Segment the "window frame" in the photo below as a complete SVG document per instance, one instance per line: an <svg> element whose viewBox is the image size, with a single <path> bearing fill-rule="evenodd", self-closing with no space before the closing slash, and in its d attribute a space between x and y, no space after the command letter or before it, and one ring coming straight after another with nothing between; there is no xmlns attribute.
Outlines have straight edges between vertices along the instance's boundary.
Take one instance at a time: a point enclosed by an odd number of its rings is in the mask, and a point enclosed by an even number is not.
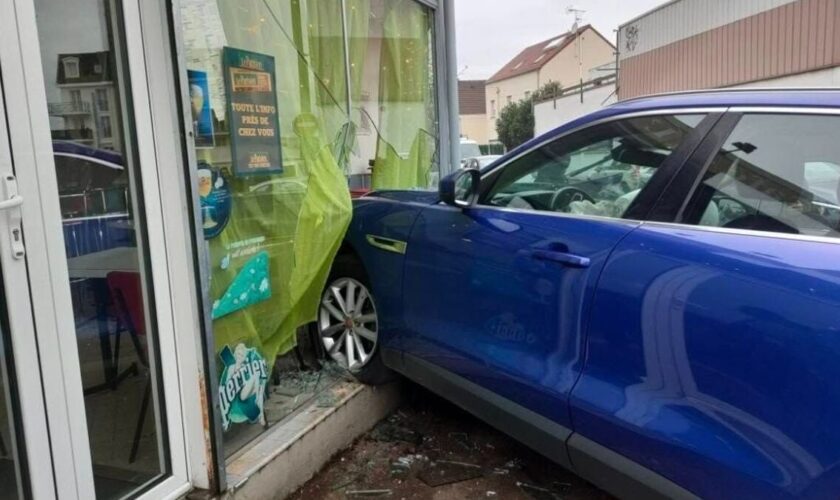
<svg viewBox="0 0 840 500"><path fill-rule="evenodd" d="M748 235L781 239L789 239L840 244L840 238L824 236L780 233L751 229L738 229L699 225L683 222L684 216L704 176L718 152L744 115L766 114L775 115L807 115L832 116L840 119L840 109L827 107L808 106L730 106L712 132L705 139L672 182L683 187L679 190L668 190L658 201L652 213L661 214L671 214L671 217L662 217L652 221L666 226L720 233Z"/></svg>
<svg viewBox="0 0 840 500"><path fill-rule="evenodd" d="M62 58L62 63L65 75L65 78L77 79L80 78L80 61L78 57L73 56L70 56ZM69 71L72 67L73 71Z"/></svg>
<svg viewBox="0 0 840 500"><path fill-rule="evenodd" d="M481 174L477 208L521 212L564 217L647 221L649 214L663 195L661 190L669 186L693 155L697 149L707 138L727 111L727 107L701 107L683 108L675 107L631 112L605 117L547 136L543 136L528 142L509 153L509 157ZM632 118L700 114L706 115L680 145L663 162L649 181L630 205L623 217L619 218L606 216L540 211L495 206L487 204L487 197L504 169L521 158L551 143L562 140L574 134L585 132L592 128L618 121L628 120Z"/></svg>

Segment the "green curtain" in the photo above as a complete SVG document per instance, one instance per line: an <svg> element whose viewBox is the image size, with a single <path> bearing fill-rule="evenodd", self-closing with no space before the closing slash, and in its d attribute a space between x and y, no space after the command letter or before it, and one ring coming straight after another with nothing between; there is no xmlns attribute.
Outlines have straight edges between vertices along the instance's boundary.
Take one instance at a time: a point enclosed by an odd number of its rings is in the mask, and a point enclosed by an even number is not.
<svg viewBox="0 0 840 500"><path fill-rule="evenodd" d="M362 84L366 62L369 39L370 13L370 0L346 0L346 13L348 37L348 56L350 67L351 96L354 103L361 99L363 84Z"/></svg>
<svg viewBox="0 0 840 500"><path fill-rule="evenodd" d="M381 45L379 95L380 114L378 132L377 150L372 175L372 184L375 189L385 189L427 187L436 145L435 130L434 76L432 50L432 16L429 10L413 0L394 0L387 3Z"/></svg>
<svg viewBox="0 0 840 500"><path fill-rule="evenodd" d="M228 174L233 201L230 221L222 233L208 242L211 268L210 295L216 300L223 296L248 261L260 251L268 254L272 297L214 320L216 350L242 342L258 349L271 366L275 356L286 352L296 345L296 327L314 320L320 296L332 262L349 224L352 209L346 181L333 148L334 140L347 122L346 98L331 99L346 93L343 48L332 40L336 27L328 12L312 1L307 5L297 0L218 0L218 6L227 42L231 46L274 56L277 69L277 92L284 166L284 174L256 177L234 178ZM218 144L215 150L198 151L200 157L229 172L229 158L224 147ZM333 17L340 15L339 2L331 2Z"/></svg>

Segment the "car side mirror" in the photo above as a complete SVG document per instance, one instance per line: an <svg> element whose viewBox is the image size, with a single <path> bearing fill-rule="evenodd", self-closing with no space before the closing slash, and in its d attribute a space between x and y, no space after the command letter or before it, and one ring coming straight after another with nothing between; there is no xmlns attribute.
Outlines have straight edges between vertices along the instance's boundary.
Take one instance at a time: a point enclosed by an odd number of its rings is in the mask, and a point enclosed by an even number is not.
<svg viewBox="0 0 840 500"><path fill-rule="evenodd" d="M440 200L449 205L464 208L471 207L477 203L481 176L479 171L474 169L462 169L447 176L440 181L439 188Z"/></svg>

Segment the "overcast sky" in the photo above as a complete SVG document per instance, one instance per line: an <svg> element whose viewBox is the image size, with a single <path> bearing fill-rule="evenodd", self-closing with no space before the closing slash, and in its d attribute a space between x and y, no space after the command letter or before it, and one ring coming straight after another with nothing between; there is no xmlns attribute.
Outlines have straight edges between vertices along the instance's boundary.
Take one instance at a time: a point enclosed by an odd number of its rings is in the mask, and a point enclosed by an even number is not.
<svg viewBox="0 0 840 500"><path fill-rule="evenodd" d="M615 43L615 30L620 24L665 2L664 0L455 0L457 54L459 79L486 79L494 73L525 47L568 31L574 22L574 16L566 13L566 8L571 5L586 11L583 15L583 24L590 23L608 39Z"/></svg>

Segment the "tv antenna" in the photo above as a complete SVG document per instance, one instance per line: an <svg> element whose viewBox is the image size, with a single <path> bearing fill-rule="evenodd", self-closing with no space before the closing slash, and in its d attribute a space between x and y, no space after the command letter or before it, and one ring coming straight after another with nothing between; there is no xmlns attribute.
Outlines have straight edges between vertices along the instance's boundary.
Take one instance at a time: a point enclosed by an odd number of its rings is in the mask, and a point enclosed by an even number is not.
<svg viewBox="0 0 840 500"><path fill-rule="evenodd" d="M572 29L573 29L576 40L577 57L579 69L579 78L580 100L583 104L583 69L582 56L580 32L580 24L583 19L583 14L587 11L575 7L574 5L571 5L566 8L566 15L574 15L575 20Z"/></svg>

